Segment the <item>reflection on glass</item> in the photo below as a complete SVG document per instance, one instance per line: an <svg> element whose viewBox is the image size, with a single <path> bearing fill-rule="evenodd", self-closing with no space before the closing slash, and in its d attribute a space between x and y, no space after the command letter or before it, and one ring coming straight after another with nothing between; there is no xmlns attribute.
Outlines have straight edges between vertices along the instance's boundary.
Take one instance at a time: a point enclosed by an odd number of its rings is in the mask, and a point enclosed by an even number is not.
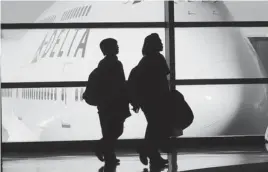
<svg viewBox="0 0 268 172"><path fill-rule="evenodd" d="M179 22L184 21L184 22L193 21L267 21L267 16L265 12L268 6L268 2L264 1L177 1L174 6L175 16L175 21ZM254 10L254 14L248 12L248 11Z"/></svg>
<svg viewBox="0 0 268 172"><path fill-rule="evenodd" d="M75 94L76 90L84 90L85 88L56 88L56 97L62 97L59 99L43 99L43 94L35 100L30 97L26 99L22 97L25 89L18 89L19 93L17 98L14 93L12 97L2 96L2 101L3 107L2 111L3 117L3 126L10 137L5 141L55 141L78 140L96 140L101 138L101 133L97 108L86 104L81 98L76 99ZM264 135L267 126L268 116L268 98L267 85L256 85L233 85L189 86L177 86L177 88L185 97L185 99L193 110L195 118L191 126L184 131L183 137L202 137L232 135ZM124 132L120 139L136 139L143 138L147 122L141 110L137 115L133 111L131 116L126 120L125 125ZM38 93L44 88L37 88L32 91ZM63 122L68 128L61 127ZM2 93L8 89L2 89ZM14 89L9 90L14 91Z"/></svg>
<svg viewBox="0 0 268 172"><path fill-rule="evenodd" d="M263 30L256 28L247 28L242 30L239 28L186 28L188 29L180 28L175 28L175 35L176 73L176 79L204 79L227 78L263 78L268 76L265 69L268 68L264 56L258 56L258 50L252 46L252 41L248 40L249 33L263 33Z"/></svg>

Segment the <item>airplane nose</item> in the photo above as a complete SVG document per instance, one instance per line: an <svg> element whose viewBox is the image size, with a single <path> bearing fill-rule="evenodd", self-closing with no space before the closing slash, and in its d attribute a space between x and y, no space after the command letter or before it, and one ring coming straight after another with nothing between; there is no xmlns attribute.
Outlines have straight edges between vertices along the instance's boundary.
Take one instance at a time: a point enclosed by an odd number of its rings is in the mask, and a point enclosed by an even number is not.
<svg viewBox="0 0 268 172"><path fill-rule="evenodd" d="M263 78L265 76L260 67L257 56L253 53L247 38L241 32L240 28L175 28L175 34L176 74L176 79L199 79L242 78ZM245 135L264 134L267 125L268 117L266 112L255 107L257 103L262 102L265 92L265 88L264 84L239 84L237 85L220 85L186 86L177 86L177 89L183 93L187 101L192 108L195 116L193 124L184 131L184 136L208 136L231 135ZM228 20L232 21L232 16L228 17L229 13L226 9L223 3L209 5L203 4L206 8L213 8L220 14L225 14L224 16L220 15L215 15L208 16L200 10L198 18L202 19L224 20ZM182 4L179 8L185 8Z"/></svg>

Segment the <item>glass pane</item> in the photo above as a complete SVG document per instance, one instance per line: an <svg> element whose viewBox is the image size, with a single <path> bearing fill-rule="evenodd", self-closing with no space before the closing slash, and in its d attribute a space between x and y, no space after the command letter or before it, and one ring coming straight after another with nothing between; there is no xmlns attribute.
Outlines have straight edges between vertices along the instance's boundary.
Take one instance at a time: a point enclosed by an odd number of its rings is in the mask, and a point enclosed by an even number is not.
<svg viewBox="0 0 268 172"><path fill-rule="evenodd" d="M123 1L62 1L56 2L48 9L47 13L42 14L36 22L42 22L42 20L47 20L54 17L54 22L115 22L164 22L164 1L148 1L142 2L125 0Z"/></svg>
<svg viewBox="0 0 268 172"><path fill-rule="evenodd" d="M99 45L102 40L106 38L115 38L118 42L119 48L119 52L118 56L122 63L127 77L130 71L138 62L142 57L142 48L145 37L153 32L158 33L162 40L163 44L165 44L165 39L164 28L162 29L77 29L41 30L30 30L22 37L16 40L10 39L2 40L2 82L9 82L60 81L83 81L87 80L89 72L92 71L103 57ZM165 54L165 50L161 53ZM8 31L12 33L14 31Z"/></svg>
<svg viewBox="0 0 268 172"><path fill-rule="evenodd" d="M2 4L3 9L2 14L2 23L58 23L62 22L66 23L71 22L164 22L164 1L146 1L144 2L124 0L122 1L96 1L64 1L50 2L40 1L41 2L28 1L30 2L24 1L21 2L17 1L12 2L8 1L4 1Z"/></svg>
<svg viewBox="0 0 268 172"><path fill-rule="evenodd" d="M56 141L79 140L95 140L101 138L101 130L97 108L86 104L83 100L79 99L76 102L75 95L76 88L57 88L57 97L61 97L62 91L67 93L63 99L52 100L26 98L22 97L22 93L24 89L19 89L19 96L18 98L12 93L13 97L2 96L3 109L2 110L3 142L40 141ZM184 131L183 137L200 137L244 135L264 135L268 124L268 85L222 85L218 86L215 85L211 86L176 86L177 90L181 91L194 113L195 119L191 126ZM124 132L120 139L139 139L144 137L147 122L141 110L137 115L131 111L132 116L127 119L124 126ZM85 89L78 89L79 93ZM38 88L33 91L39 92ZM11 89L14 94L15 89Z"/></svg>
<svg viewBox="0 0 268 172"><path fill-rule="evenodd" d="M3 133L3 142L50 141L87 140L94 140L99 139L102 137L97 108L86 104L84 100L80 99L76 99L76 95L75 93L78 89L78 94L81 96L85 88L54 88L54 92L56 89L57 98L56 100L48 99L42 99L40 96L35 99L30 97L28 98L22 96L25 89L18 89L19 95L17 98L15 94L16 89L10 89L14 96L2 96L2 100L3 106L2 110L3 118L2 124L3 128L2 135ZM120 139L124 139L143 138L145 131L147 122L142 112L136 114L132 111L132 116L126 120L124 132ZM33 91L37 93L48 89L36 88ZM63 100L59 97L63 96ZM8 89L3 89L3 92Z"/></svg>
<svg viewBox="0 0 268 172"><path fill-rule="evenodd" d="M267 54L260 54L260 51L253 46L249 38L255 35L263 35L268 32L268 28L211 28L176 28L175 31L176 73L176 79L205 79L228 78L262 78L267 77L267 72L268 66L266 58ZM268 48L266 43L262 49Z"/></svg>
<svg viewBox="0 0 268 172"><path fill-rule="evenodd" d="M179 22L184 21L184 22L193 21L267 21L268 19L266 12L268 7L268 1L177 1L174 6L175 14L175 21Z"/></svg>
<svg viewBox="0 0 268 172"><path fill-rule="evenodd" d="M49 9L54 2L50 1L2 1L1 4L1 23L33 23L45 10Z"/></svg>
<svg viewBox="0 0 268 172"><path fill-rule="evenodd" d="M194 114L194 121L191 126L184 131L184 136L188 137L205 136L203 137L212 136L241 135L264 135L268 124L268 85L256 85L222 85L200 86L178 86L175 88L182 93L190 106Z"/></svg>

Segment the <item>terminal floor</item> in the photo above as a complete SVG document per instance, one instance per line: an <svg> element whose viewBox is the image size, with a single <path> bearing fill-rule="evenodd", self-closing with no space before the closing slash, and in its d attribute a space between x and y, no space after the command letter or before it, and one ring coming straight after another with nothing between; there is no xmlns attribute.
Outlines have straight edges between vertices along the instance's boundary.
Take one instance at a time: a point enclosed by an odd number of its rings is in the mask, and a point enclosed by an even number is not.
<svg viewBox="0 0 268 172"><path fill-rule="evenodd" d="M164 169L150 169L149 166L145 166L140 163L138 156L134 151L123 151L117 152L118 157L122 162L115 168L103 168L104 164L97 159L92 153L85 153L82 155L61 155L57 156L53 155L40 156L36 157L23 157L18 155L17 157L2 157L2 168L3 172L161 172L159 171L168 172L193 171L207 172L214 171L218 172L225 171L231 172L233 171L237 172L241 171L246 172L248 171L253 172L268 172L268 153L267 149L260 149L256 150L249 148L235 151L233 150L228 151L228 149L221 151L217 150L213 151L200 150L196 151L184 151L178 150L168 154L162 154L162 157L169 158L170 162L168 168ZM267 144L265 148L268 148Z"/></svg>

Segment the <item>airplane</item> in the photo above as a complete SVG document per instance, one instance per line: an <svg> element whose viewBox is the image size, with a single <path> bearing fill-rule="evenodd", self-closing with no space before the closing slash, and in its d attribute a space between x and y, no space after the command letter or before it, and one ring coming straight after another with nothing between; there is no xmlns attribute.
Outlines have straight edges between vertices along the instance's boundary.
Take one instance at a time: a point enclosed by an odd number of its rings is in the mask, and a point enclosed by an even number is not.
<svg viewBox="0 0 268 172"><path fill-rule="evenodd" d="M2 82L36 82L59 81L86 81L89 74L103 57L99 47L100 40L110 37L115 38L119 45L119 52L118 56L124 67L126 79L131 70L139 61L142 57L141 51L144 39L147 35L158 32L164 44L165 36L164 28L116 29L36 29L28 30L23 37L15 41L2 39ZM59 141L82 140L97 140L102 136L96 107L87 105L82 98L85 87L77 88L34 88L2 89L3 136L5 135L3 142ZM195 118L191 126L183 131L183 137L216 137L246 135L265 135L265 131L268 125L268 84L249 84L247 85L219 85L175 86L182 93L194 112ZM265 70L268 66L264 66L249 41L240 28L175 28L176 79L259 78L267 77ZM151 22L164 21L164 13L163 2L130 1L102 2L92 1L78 2L57 1L42 14L34 23L91 22L135 22ZM233 21L234 18L223 1L211 2L175 2L175 21ZM124 134L119 139L138 139L144 137L146 126L146 120L141 110L138 114L133 113L125 122ZM165 48L161 54L165 55Z"/></svg>

